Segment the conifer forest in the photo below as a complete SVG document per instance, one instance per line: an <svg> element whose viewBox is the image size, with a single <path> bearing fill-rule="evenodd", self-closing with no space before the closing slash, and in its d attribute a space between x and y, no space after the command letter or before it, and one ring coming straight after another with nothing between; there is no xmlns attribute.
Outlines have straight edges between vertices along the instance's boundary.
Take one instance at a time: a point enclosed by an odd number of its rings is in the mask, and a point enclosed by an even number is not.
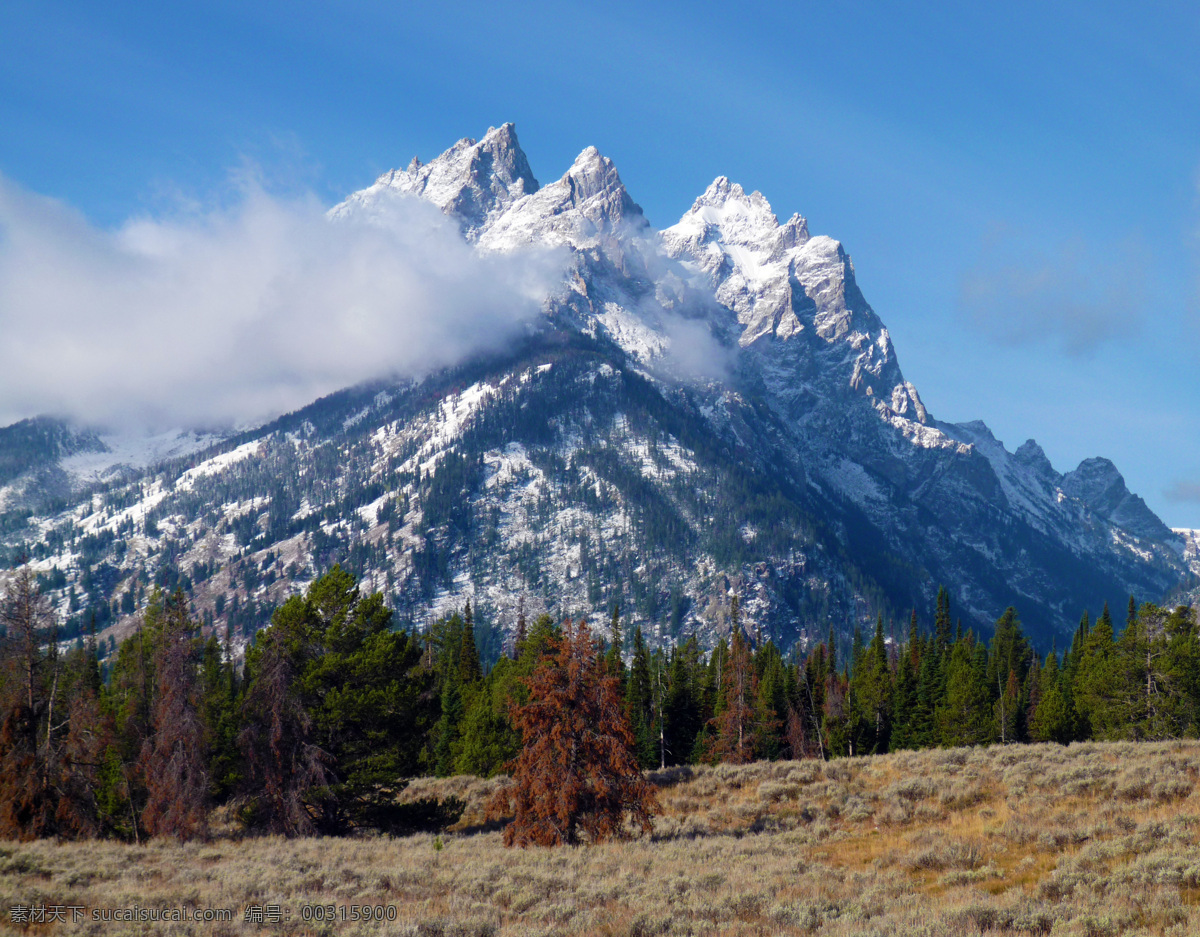
<svg viewBox="0 0 1200 937"><path fill-rule="evenodd" d="M960 627L943 588L925 626L917 609L901 630L879 618L872 634L856 633L847 648L831 637L803 653L756 639L741 623L737 594L729 597L730 634L707 653L694 636L672 646L650 648L639 627L625 634L619 607L605 623L520 617L515 636L494 660L482 660L478 647L491 641L474 620L471 605L412 631L397 629L382 594L362 595L353 576L337 566L278 607L239 660L216 633L204 637L182 591L153 593L135 630L102 663L93 638L59 641L55 621L27 568L15 576L4 598L0 726L0 838L105 838L136 843L163 836L183 840L208 836L211 811L223 807L240 829L293 836L438 830L457 820L464 806L457 798L399 798L409 778L463 775L488 778L516 770L523 783L498 794L488 816L497 823L537 811L528 783L555 789L566 782L552 773L569 758L550 750L572 721L584 720L577 738L594 737L602 783L584 775L563 827L510 829L505 840L519 844L588 841L627 834L624 818L648 833L656 804L640 771L677 766L854 757L922 749L1036 742L1141 741L1195 738L1200 732L1200 635L1194 610L1130 602L1118 622L1106 605L1094 621L1085 612L1069 648L1036 649L1023 633L1017 610L1005 609L988 641Z"/></svg>

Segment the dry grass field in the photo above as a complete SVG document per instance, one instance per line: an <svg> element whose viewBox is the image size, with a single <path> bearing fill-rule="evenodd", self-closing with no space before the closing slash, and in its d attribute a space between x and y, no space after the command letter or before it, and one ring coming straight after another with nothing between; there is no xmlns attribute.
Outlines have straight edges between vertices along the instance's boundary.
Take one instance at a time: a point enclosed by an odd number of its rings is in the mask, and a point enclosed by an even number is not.
<svg viewBox="0 0 1200 937"><path fill-rule="evenodd" d="M459 795L469 804L457 829L441 837L304 840L219 838L204 844L0 843L0 919L9 932L40 934L125 934L688 935L1181 935L1200 935L1200 742L939 750L830 762L788 762L675 769L655 774L664 810L653 838L589 848L507 850L497 831L482 827L483 804L496 782L465 778L417 781L407 796ZM92 920L93 909L162 907L232 909L230 923L123 923ZM13 926L8 909L17 906L82 908L77 922ZM395 921L369 922L304 920L360 905L395 906ZM245 908L278 909L281 921L246 922Z"/></svg>

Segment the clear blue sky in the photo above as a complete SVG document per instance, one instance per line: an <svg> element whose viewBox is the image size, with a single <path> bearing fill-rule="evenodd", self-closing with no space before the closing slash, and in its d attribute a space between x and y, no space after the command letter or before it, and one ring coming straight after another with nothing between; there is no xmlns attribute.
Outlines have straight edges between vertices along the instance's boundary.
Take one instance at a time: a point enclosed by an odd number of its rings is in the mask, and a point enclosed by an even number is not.
<svg viewBox="0 0 1200 937"><path fill-rule="evenodd" d="M1011 449L1034 436L1061 472L1089 455L1107 455L1168 524L1200 528L1200 6L1162 4L1149 11L1124 4L689 4L103 3L8 0L0 8L0 172L14 185L64 201L100 227L231 198L231 179L251 166L277 191L312 191L330 204L391 168L512 119L540 181L559 177L582 147L593 144L612 159L654 225L671 225L718 173L764 193L780 216L804 213L812 231L838 237L852 255L864 293L892 332L903 369L938 419L984 419Z"/></svg>

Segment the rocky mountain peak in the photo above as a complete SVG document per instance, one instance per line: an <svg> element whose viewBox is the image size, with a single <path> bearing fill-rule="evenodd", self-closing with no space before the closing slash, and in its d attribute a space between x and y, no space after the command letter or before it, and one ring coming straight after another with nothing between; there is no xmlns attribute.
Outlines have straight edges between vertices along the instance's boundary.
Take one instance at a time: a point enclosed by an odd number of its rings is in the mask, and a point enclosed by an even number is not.
<svg viewBox="0 0 1200 937"><path fill-rule="evenodd" d="M583 150L561 178L516 201L503 212L491 218L479 239L480 245L488 249L503 250L534 243L546 246L566 246L580 250L595 246L600 238L629 225L633 231L644 228L646 223L642 210L630 197L613 162L590 145Z"/></svg>
<svg viewBox="0 0 1200 937"><path fill-rule="evenodd" d="M560 182L569 192L569 203L592 221L603 223L617 223L631 216L641 217L642 211L629 195L612 160L604 156L592 145L582 151Z"/></svg>
<svg viewBox="0 0 1200 937"><path fill-rule="evenodd" d="M1174 540L1172 532L1149 508L1140 497L1130 492L1122 475L1111 461L1102 457L1093 457L1082 461L1075 470L1063 476L1061 486L1063 493L1078 499L1102 517L1138 537L1160 540Z"/></svg>
<svg viewBox="0 0 1200 937"><path fill-rule="evenodd" d="M1013 454L1014 459L1032 470L1039 476L1050 479L1057 479L1058 475L1041 446L1031 438L1021 445Z"/></svg>
<svg viewBox="0 0 1200 937"><path fill-rule="evenodd" d="M354 208L371 212L384 192L399 192L424 198L459 220L465 237L475 241L488 223L522 197L538 190L539 186L530 169L527 158L519 144L514 125L508 122L497 128L490 128L482 139L464 138L425 165L415 156L406 170L393 170L380 176L374 186L354 194L330 213L335 217Z"/></svg>
<svg viewBox="0 0 1200 937"><path fill-rule="evenodd" d="M753 258L743 255L736 259L753 260L758 264L781 261L787 252L808 241L807 222L797 213L782 227L767 200L758 190L747 194L741 185L731 182L726 176L719 176L707 188L677 225L665 232L665 240L679 248L697 248L704 244L723 244L755 252Z"/></svg>

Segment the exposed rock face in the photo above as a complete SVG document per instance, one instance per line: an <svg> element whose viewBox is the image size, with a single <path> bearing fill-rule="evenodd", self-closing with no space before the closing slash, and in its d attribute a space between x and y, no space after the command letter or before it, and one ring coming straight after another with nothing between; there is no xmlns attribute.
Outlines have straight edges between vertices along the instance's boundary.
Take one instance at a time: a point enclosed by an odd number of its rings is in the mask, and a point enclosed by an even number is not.
<svg viewBox="0 0 1200 937"><path fill-rule="evenodd" d="M382 175L373 186L352 196L334 212L370 211L378 202L382 193L401 193L415 195L430 201L460 221L464 235L471 240L477 239L480 230L523 195L537 191L538 185L531 172L526 156L519 146L513 124L507 123L498 128L490 128L482 140L462 139L437 159L424 166L415 157L406 170L393 170Z"/></svg>

